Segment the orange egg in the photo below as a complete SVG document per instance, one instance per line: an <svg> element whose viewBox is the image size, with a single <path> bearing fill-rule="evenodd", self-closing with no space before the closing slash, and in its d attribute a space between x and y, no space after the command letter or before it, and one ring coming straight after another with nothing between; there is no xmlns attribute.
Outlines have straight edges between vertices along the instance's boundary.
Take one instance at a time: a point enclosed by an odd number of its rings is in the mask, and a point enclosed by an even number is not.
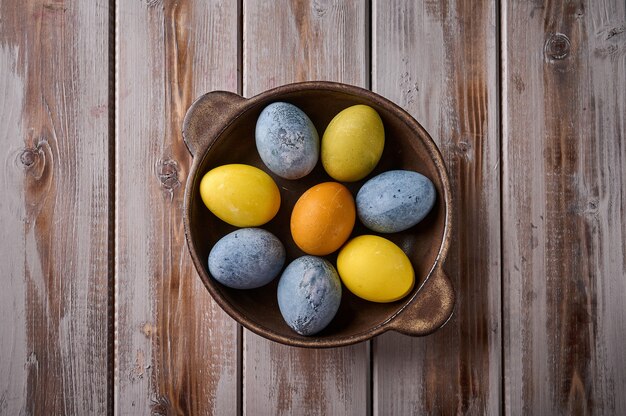
<svg viewBox="0 0 626 416"><path fill-rule="evenodd" d="M293 239L299 248L310 255L327 255L339 249L346 241L350 235L354 226L356 217L354 200L352 195L346 187L336 182L326 182L314 186L306 191L298 200L293 209L291 219L291 231Z"/></svg>

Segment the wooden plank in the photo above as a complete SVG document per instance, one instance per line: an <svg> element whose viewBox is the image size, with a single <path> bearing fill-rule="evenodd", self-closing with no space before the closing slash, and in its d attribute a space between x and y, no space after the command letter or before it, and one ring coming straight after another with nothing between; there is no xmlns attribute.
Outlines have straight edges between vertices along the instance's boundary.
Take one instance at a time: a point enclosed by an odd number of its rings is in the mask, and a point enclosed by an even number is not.
<svg viewBox="0 0 626 416"><path fill-rule="evenodd" d="M251 96L278 85L299 81L320 79L339 81L366 87L369 70L367 60L368 52L367 11L365 2L335 1L296 2L284 0L272 2L256 0L244 0L243 84L245 96ZM310 350L288 347L268 341L244 330L244 414L365 414L368 408L367 397L369 389L367 379L369 358L366 343L344 348L327 350Z"/></svg>
<svg viewBox="0 0 626 416"><path fill-rule="evenodd" d="M454 237L444 268L452 279L457 295L456 315L442 330L426 338L414 339L393 333L378 337L373 343L374 413L382 415L427 414L497 414L501 413L500 241L499 117L495 2L450 0L443 2L395 0L391 1L374 1L372 26L374 31L372 89L394 101L412 114L430 133L441 149L447 164L455 202Z"/></svg>
<svg viewBox="0 0 626 416"><path fill-rule="evenodd" d="M506 412L514 414L626 414L626 357L623 346L626 340L626 310L623 297L626 292L626 180L626 4L622 1L574 2L553 1L549 2L508 2L503 5L503 196L504 325L504 347Z"/></svg>
<svg viewBox="0 0 626 416"><path fill-rule="evenodd" d="M0 178L0 225L3 235L0 241L2 287L0 300L0 415L41 414L104 414L107 410L107 311L108 289L107 266L108 204L108 2L99 0L90 2L29 1L0 1L0 141L3 157Z"/></svg>
<svg viewBox="0 0 626 416"><path fill-rule="evenodd" d="M185 243L182 218L183 194L191 159L182 140L181 127L186 109L198 95L214 89L237 91L238 14L236 1L209 1L170 1L118 2L117 19L118 42L117 133L117 199L116 218L117 330L116 409L118 414L234 414L237 409L237 326L212 300L196 274Z"/></svg>

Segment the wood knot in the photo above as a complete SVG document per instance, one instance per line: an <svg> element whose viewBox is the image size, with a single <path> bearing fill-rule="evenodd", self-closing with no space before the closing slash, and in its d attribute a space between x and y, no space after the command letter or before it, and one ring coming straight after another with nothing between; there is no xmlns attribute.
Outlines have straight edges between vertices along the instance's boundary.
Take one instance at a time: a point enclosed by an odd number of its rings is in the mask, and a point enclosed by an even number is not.
<svg viewBox="0 0 626 416"><path fill-rule="evenodd" d="M157 175L159 179L160 183L162 187L168 190L173 190L180 186L180 182L178 178L178 163L174 160L169 159L160 161L157 166Z"/></svg>
<svg viewBox="0 0 626 416"><path fill-rule="evenodd" d="M26 365L29 366L34 366L38 367L39 364L37 356L35 352L34 351L27 357L26 361Z"/></svg>
<svg viewBox="0 0 626 416"><path fill-rule="evenodd" d="M39 157L39 153L37 149L31 148L25 148L21 153L19 157L19 159L21 163L25 168L29 168L34 165L37 161Z"/></svg>
<svg viewBox="0 0 626 416"><path fill-rule="evenodd" d="M50 179L53 172L51 168L53 159L50 146L46 139L42 137L39 140L36 145L30 143L26 143L26 146L19 150L14 154L14 163L17 168L23 170L27 177L33 180L38 181L42 179Z"/></svg>
<svg viewBox="0 0 626 416"><path fill-rule="evenodd" d="M578 20L579 19L583 18L585 13L584 6L585 5L581 4L579 9L577 11L576 9L575 16Z"/></svg>
<svg viewBox="0 0 626 416"><path fill-rule="evenodd" d="M559 33L555 33L550 36L547 40L545 44L544 50L547 57L553 60L561 60L565 58L569 55L571 48L571 44L569 39L566 35Z"/></svg>
<svg viewBox="0 0 626 416"><path fill-rule="evenodd" d="M626 24L623 25L618 27L610 28L612 29L608 30L607 33L606 40L608 40L616 36L625 32L626 30Z"/></svg>
<svg viewBox="0 0 626 416"><path fill-rule="evenodd" d="M163 416L171 414L173 409L170 401L168 397L159 395L155 398L151 398L151 416Z"/></svg>
<svg viewBox="0 0 626 416"><path fill-rule="evenodd" d="M468 154L471 150L471 144L466 141L459 141L456 146L457 150L459 153L464 155Z"/></svg>
<svg viewBox="0 0 626 416"><path fill-rule="evenodd" d="M327 7L323 5L321 5L318 1L314 1L312 6L315 14L318 17L323 17L327 12Z"/></svg>
<svg viewBox="0 0 626 416"><path fill-rule="evenodd" d="M151 338L156 332L156 327L151 324L152 323L146 322L142 325L141 330L141 331L146 337L147 338Z"/></svg>
<svg viewBox="0 0 626 416"><path fill-rule="evenodd" d="M586 207L583 208L582 213L590 216L594 216L594 217L598 215L600 208L600 203L599 199L595 198L592 198L587 201Z"/></svg>
<svg viewBox="0 0 626 416"><path fill-rule="evenodd" d="M67 10L67 6L63 3L65 2L49 2L43 4L43 8L46 10L53 12L58 12L65 13Z"/></svg>
<svg viewBox="0 0 626 416"><path fill-rule="evenodd" d="M518 94L521 94L525 89L525 84L522 77L518 74L513 74L512 79L511 77L512 83L513 85Z"/></svg>

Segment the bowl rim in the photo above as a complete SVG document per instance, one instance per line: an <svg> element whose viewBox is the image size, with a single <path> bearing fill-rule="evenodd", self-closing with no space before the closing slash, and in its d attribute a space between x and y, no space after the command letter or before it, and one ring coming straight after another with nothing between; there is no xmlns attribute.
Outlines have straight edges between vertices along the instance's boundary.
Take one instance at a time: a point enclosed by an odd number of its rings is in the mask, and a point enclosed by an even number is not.
<svg viewBox="0 0 626 416"><path fill-rule="evenodd" d="M441 152L427 130L405 110L390 100L374 92L357 86L331 81L305 81L282 85L262 92L252 97L246 98L234 93L225 91L213 91L198 97L187 111L183 125L183 137L190 117L194 109L206 95L221 92L239 99L240 103L234 113L230 115L216 133L196 150L186 181L183 208L184 233L193 263L200 278L212 297L225 312L237 322L258 335L276 342L291 346L313 348L328 348L346 346L368 340L391 329L390 324L407 309L411 306L435 271L444 261L449 247L452 221L452 194L447 170ZM425 146L439 176L443 192L441 200L444 205L444 220L441 244L434 261L427 274L409 299L388 318L366 330L349 336L333 336L329 338L321 338L314 336L303 338L297 338L281 335L268 328L258 324L249 319L224 299L218 291L213 288L203 262L200 258L192 240L190 219L191 209L199 174L199 167L218 138L243 115L261 101L279 100L281 96L306 90L323 90L343 93L365 99L369 102L387 109L395 115L412 130Z"/></svg>

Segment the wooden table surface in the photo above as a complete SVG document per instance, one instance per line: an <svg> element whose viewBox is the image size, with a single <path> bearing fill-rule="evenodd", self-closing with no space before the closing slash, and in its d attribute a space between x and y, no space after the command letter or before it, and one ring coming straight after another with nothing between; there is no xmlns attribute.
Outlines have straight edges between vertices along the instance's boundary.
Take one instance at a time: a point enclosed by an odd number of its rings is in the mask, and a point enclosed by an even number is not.
<svg viewBox="0 0 626 416"><path fill-rule="evenodd" d="M313 0L127 0L0 0L0 231L0 415L175 414L322 415L495 414L532 415L626 415L626 2L622 0L501 0ZM188 106L201 93L222 88L249 97L275 86L301 80L333 80L372 89L409 111L433 135L447 163L457 208L453 241L445 267L459 295L454 319L434 335L415 339L392 332L351 347L327 350L305 350L278 345L241 328L214 303L195 272L184 239L182 219L183 192L191 160L181 138L181 122Z"/></svg>

